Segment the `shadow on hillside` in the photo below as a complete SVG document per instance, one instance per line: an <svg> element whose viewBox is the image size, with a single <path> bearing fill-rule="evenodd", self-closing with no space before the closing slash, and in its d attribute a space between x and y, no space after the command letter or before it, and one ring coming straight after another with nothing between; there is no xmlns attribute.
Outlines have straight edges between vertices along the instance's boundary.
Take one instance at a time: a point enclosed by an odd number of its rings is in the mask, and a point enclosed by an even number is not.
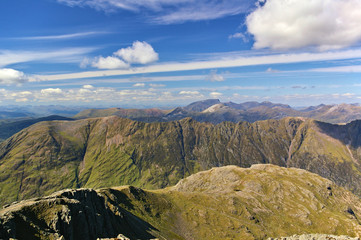
<svg viewBox="0 0 361 240"><path fill-rule="evenodd" d="M356 120L345 125L341 125L333 124L322 122L317 121L316 123L319 128L321 132L331 137L341 141L343 144L352 146L353 148L357 148L361 147L361 120Z"/></svg>

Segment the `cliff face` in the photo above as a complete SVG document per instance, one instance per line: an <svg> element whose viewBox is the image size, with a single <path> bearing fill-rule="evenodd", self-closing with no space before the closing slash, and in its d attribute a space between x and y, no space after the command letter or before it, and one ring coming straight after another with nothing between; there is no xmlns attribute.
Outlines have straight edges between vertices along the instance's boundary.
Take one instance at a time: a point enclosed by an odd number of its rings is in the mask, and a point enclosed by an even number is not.
<svg viewBox="0 0 361 240"><path fill-rule="evenodd" d="M104 188L95 191L90 189L66 190L55 193L47 197L23 201L6 207L0 211L0 238L37 239L90 239L115 237L121 234L131 239L239 239L266 239L270 237L290 236L295 234L318 233L357 237L361 235L361 204L359 199L351 193L336 185L329 180L300 169L284 168L272 165L255 165L247 169L231 166L216 168L195 174L179 182L176 186L160 190L148 191L133 187Z"/></svg>
<svg viewBox="0 0 361 240"><path fill-rule="evenodd" d="M237 124L226 122L216 125L205 123L200 123L190 119L165 123L144 123L116 117L106 117L68 122L62 121L38 123L18 133L0 145L0 205L10 202L37 196L42 196L61 189L85 187L96 188L131 184L135 186L153 189L174 185L181 179L194 173L217 166L233 165L248 167L256 163L269 163L281 166L303 168L327 178L353 191L357 194L361 194L361 136L361 125L358 121L345 125L334 125L297 118L287 118L280 120L270 120L252 123L242 122Z"/></svg>

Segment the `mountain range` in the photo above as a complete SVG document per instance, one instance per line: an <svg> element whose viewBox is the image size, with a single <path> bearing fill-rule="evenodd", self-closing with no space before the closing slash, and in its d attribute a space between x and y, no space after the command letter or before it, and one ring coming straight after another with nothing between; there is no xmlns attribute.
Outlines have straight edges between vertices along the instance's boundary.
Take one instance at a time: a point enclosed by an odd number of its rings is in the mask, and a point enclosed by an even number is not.
<svg viewBox="0 0 361 240"><path fill-rule="evenodd" d="M42 106L13 107L2 108L6 111L0 111L0 142L11 136L24 128L41 121L54 120L66 120L92 118L96 117L117 116L145 122L163 122L180 120L189 117L201 122L209 122L217 124L223 121L228 121L235 122L244 121L253 122L261 120L274 119L280 119L287 116L312 118L318 120L331 123L346 123L354 120L361 119L361 107L357 104L321 105L314 107L310 107L296 110L287 105L268 102L247 102L238 104L232 102L222 103L216 98L192 103L184 107L179 107L168 110L164 110L155 108L141 109L107 108L109 109L87 109L77 112L85 107ZM53 115L48 116L49 113L55 113L63 116Z"/></svg>
<svg viewBox="0 0 361 240"><path fill-rule="evenodd" d="M347 123L361 118L361 107L357 104L322 105L298 109L294 109L288 105L268 102L247 102L238 104L232 102L222 103L217 99L210 99L202 101L195 102L183 107L179 107L169 110L163 110L154 108L150 109L125 109L121 108L99 109L89 109L82 111L74 117L80 119L96 117L117 116L147 122L157 122L174 121L189 117L201 122L210 122L216 124L225 121L237 122L242 121L252 122L270 119L281 119L285 117L304 117L331 123Z"/></svg>
<svg viewBox="0 0 361 240"><path fill-rule="evenodd" d="M3 238L30 239L65 239L70 240L81 239L114 238L120 234L121 239L185 239L189 240L200 239L263 239L290 236L295 234L318 233L356 237L361 236L361 203L359 198L328 180L304 170L259 164L246 169L233 166L215 168L192 175L172 187L151 191L129 186L97 189L64 190L45 197L32 199L5 206L0 212L0 234ZM341 238L324 235L326 239L351 239L347 237ZM310 236L296 239L319 239Z"/></svg>

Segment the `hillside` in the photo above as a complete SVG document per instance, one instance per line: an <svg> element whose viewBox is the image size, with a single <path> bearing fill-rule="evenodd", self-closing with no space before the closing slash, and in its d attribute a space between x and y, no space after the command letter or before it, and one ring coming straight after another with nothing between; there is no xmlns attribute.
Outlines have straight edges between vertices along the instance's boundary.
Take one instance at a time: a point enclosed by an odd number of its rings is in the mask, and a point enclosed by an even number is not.
<svg viewBox="0 0 361 240"><path fill-rule="evenodd" d="M195 174L179 182L176 186L161 190L150 191L129 186L99 189L95 191L91 189L67 190L55 193L47 197L29 200L8 206L0 211L0 234L3 238L36 239L89 239L112 237L122 234L131 239L203 239L264 239L271 237L290 236L296 234L318 233L359 237L361 233L361 226L359 220L361 216L361 203L359 198L328 180L303 170L282 168L271 165L255 165L248 169L232 166L217 168Z"/></svg>
<svg viewBox="0 0 361 240"><path fill-rule="evenodd" d="M361 196L361 137L361 121L356 121L346 125L335 125L297 118L287 118L280 120L269 120L252 123L242 122L237 124L226 122L216 125L208 123L200 123L191 119L184 119L180 121L160 123L147 123L134 121L113 116L102 118L87 119L75 121L60 121L40 122L25 129L0 144L0 205L14 201L37 196L42 196L61 189L85 187L95 188L125 185L131 185L153 189L162 188L175 184L181 179L199 171L218 166L233 165L248 167L256 163L269 163L281 166L294 167L305 169L332 180Z"/></svg>
<svg viewBox="0 0 361 240"><path fill-rule="evenodd" d="M10 137L21 130L30 126L33 124L43 121L65 120L69 120L69 121L73 120L73 119L65 117L54 115L50 116L38 118L22 119L13 119L0 122L0 142Z"/></svg>

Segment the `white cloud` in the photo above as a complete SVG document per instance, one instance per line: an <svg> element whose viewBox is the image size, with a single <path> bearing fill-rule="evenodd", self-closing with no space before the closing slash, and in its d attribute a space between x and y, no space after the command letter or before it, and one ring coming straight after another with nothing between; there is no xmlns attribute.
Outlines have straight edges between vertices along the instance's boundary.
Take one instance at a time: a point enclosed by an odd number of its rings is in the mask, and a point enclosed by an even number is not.
<svg viewBox="0 0 361 240"><path fill-rule="evenodd" d="M361 30L360 26L361 18L361 0L268 0L247 17L246 23L248 28L248 32L254 35L255 42L253 47L257 49L263 48L284 49L299 48L313 46L322 50L343 48L352 45L361 40Z"/></svg>
<svg viewBox="0 0 361 240"><path fill-rule="evenodd" d="M41 90L41 94L46 95L58 95L63 93L63 91L59 88L46 88L48 89L43 89Z"/></svg>
<svg viewBox="0 0 361 240"><path fill-rule="evenodd" d="M130 67L131 66L127 63L118 58L110 56L106 57L101 57L95 58L91 65L94 67L101 69L126 69Z"/></svg>
<svg viewBox="0 0 361 240"><path fill-rule="evenodd" d="M133 63L140 64L148 64L156 61L159 59L158 54L154 50L152 46L145 42L135 41L131 47L121 49L114 53L114 55L115 55L122 58L127 62L131 64Z"/></svg>
<svg viewBox="0 0 361 240"><path fill-rule="evenodd" d="M22 72L13 69L7 68L0 68L0 84L20 84L28 81L28 77Z"/></svg>
<svg viewBox="0 0 361 240"><path fill-rule="evenodd" d="M83 59L85 55L95 50L95 48L65 48L67 49L53 50L48 50L26 51L18 51L0 50L0 68L12 64L28 62L41 61L47 60L45 61L49 62L73 62L77 63Z"/></svg>
<svg viewBox="0 0 361 240"><path fill-rule="evenodd" d="M244 43L245 42L249 42L248 38L242 33L238 32L239 33L235 33L233 34L228 36L229 39L242 39Z"/></svg>
<svg viewBox="0 0 361 240"><path fill-rule="evenodd" d="M16 38L14 39L23 40L64 40L78 38L94 35L106 34L109 32L79 32L81 33L76 33L59 35L41 36L24 37Z"/></svg>
<svg viewBox="0 0 361 240"><path fill-rule="evenodd" d="M208 95L212 98L218 98L222 96L224 94L217 92L212 92Z"/></svg>
<svg viewBox="0 0 361 240"><path fill-rule="evenodd" d="M145 84L143 83L137 83L132 86L134 87L145 87Z"/></svg>
<svg viewBox="0 0 361 240"><path fill-rule="evenodd" d="M224 76L223 76L219 74L217 74L217 70L212 70L208 76L207 75L206 80L213 82L216 82L225 81L225 80Z"/></svg>
<svg viewBox="0 0 361 240"><path fill-rule="evenodd" d="M210 60L183 62L157 64L149 66L129 69L130 70L117 70L95 71L82 72L66 74L46 75L40 75L34 76L29 80L34 81L46 81L72 79L91 78L97 77L112 76L131 75L145 73L153 73L168 72L183 71L218 68L217 69L247 66L264 65L286 63L295 63L310 62L331 60L352 59L361 58L361 49L354 49L356 50L336 51L317 53L304 53L282 54L278 54L255 56L232 56L232 58L222 58L219 60ZM180 77L175 77L172 81L180 81L185 79L184 77ZM194 76L195 80L204 78L204 76ZM163 79L166 80L167 77Z"/></svg>
<svg viewBox="0 0 361 240"><path fill-rule="evenodd" d="M80 68L85 68L89 65L95 68L102 69L129 69L131 66L131 64L148 64L154 62L158 60L158 53L156 53L151 45L145 42L134 41L131 47L124 48L117 50L119 51L114 52L112 56L105 57L101 56L94 58L95 59L84 58L80 64Z"/></svg>
<svg viewBox="0 0 361 240"><path fill-rule="evenodd" d="M198 95L201 93L197 91L180 91L179 94L182 95Z"/></svg>
<svg viewBox="0 0 361 240"><path fill-rule="evenodd" d="M58 0L59 3L62 3L72 7L77 6L87 6L102 11L109 12L113 12L120 9L135 12L143 13L147 11L151 21L163 24L179 23L187 21L194 21L215 19L235 15L246 12L253 2L248 1L232 0L152 0L77 0Z"/></svg>
<svg viewBox="0 0 361 240"><path fill-rule="evenodd" d="M86 89L94 89L94 86L87 84L88 85L83 85L83 88Z"/></svg>

